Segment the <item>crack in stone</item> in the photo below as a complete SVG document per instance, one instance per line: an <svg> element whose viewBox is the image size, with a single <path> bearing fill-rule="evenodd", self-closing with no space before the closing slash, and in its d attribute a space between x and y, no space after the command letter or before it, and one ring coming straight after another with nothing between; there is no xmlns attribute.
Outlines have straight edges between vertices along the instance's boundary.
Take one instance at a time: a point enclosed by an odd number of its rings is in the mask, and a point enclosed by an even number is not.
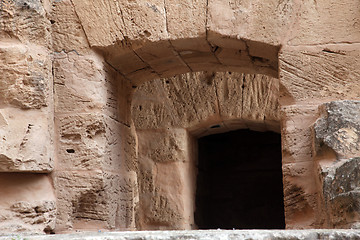
<svg viewBox="0 0 360 240"><path fill-rule="evenodd" d="M83 31L87 41L89 47L91 47L91 45L86 32L83 25L81 20L76 10L76 8L73 2L73 0L70 0L71 3L74 9L75 14L79 21L79 23Z"/></svg>
<svg viewBox="0 0 360 240"><path fill-rule="evenodd" d="M166 29L169 39L168 41L170 45L172 48L174 54L180 61L182 63L186 66L187 66L190 72L193 72L192 68L187 64L179 53L175 48L172 43L170 39L170 34L168 26L167 10L166 5L166 0L164 0L164 10L166 22Z"/></svg>
<svg viewBox="0 0 360 240"><path fill-rule="evenodd" d="M215 89L215 93L217 102L218 111L220 118L222 114L221 113L220 102L218 92L218 81L215 80L215 84L214 85ZM214 77L215 79L216 74L215 72Z"/></svg>
<svg viewBox="0 0 360 240"><path fill-rule="evenodd" d="M132 49L134 53L142 62L148 66L148 68L149 68L159 77L157 78L161 78L159 74L159 73L156 72L151 66L151 65L142 58L137 53L134 49ZM133 73L137 71L142 70L140 69L137 70L131 73ZM146 68L141 68L144 69Z"/></svg>

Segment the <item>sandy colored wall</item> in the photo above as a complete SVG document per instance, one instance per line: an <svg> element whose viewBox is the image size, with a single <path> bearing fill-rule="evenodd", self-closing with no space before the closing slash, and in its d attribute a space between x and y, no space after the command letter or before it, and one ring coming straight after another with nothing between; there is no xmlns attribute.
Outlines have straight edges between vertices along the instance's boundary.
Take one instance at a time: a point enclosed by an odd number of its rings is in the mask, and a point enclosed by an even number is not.
<svg viewBox="0 0 360 240"><path fill-rule="evenodd" d="M161 178L154 179L152 161L166 157L145 153L140 148L149 148L141 136L169 123L172 128L163 132L183 149L192 142L183 128L196 135L208 130L209 124L220 122L230 128L237 128L245 122L247 127L254 120L262 120L250 128L262 126L280 129L282 137L284 182L288 183L285 193L287 228L356 227L358 220L357 209L347 209L345 216L342 212L344 202L356 205L358 200L356 185L345 185L356 180L350 166L357 164L359 124L355 119L346 120L349 112L353 115L359 110L356 102L328 104L336 100L359 100L360 4L357 0L335 1L241 1L200 0L180 2L176 0L156 1L95 1L65 0L61 1L19 0L1 0L0 5L0 170L0 194L8 196L0 202L1 232L29 231L36 232L63 232L81 229L131 230L150 227L150 223L160 221L155 218L145 224L141 207L143 191L147 190L154 199L151 203L171 205L163 196L173 194L166 191L156 195L156 187L150 184L153 180L166 185ZM175 75L197 71L263 74L279 79L279 112L267 111L263 104L271 101L255 97L243 105L234 104L243 83L234 84L229 80L215 80L209 85L198 84L189 77L170 79L171 84L161 83L153 97L164 97L159 93L189 99L189 95L201 106L197 112L189 105L182 106L176 97L167 108L148 100L141 113L132 119L130 108L134 91L147 86L149 80L171 77ZM193 174L189 170L192 150L186 150L181 157L190 161L171 165L185 184ZM333 130L339 137L335 144L328 141L324 133L331 134L322 122L334 122L331 113L338 111L344 127ZM345 190L326 189L339 172L344 172L350 181L336 183ZM179 225L171 223L167 228L191 228L190 210L186 207L180 213L189 217ZM258 89L244 96L250 97L262 89L255 79L243 89ZM159 218L170 223L179 216L169 210L172 206L163 210L175 218ZM186 194L191 195L192 188L183 187ZM178 208L192 205L184 200ZM343 152L342 150L352 145L350 152ZM149 185L143 185L143 178L148 179ZM149 162L140 161L145 155ZM175 155L173 148L167 155Z"/></svg>

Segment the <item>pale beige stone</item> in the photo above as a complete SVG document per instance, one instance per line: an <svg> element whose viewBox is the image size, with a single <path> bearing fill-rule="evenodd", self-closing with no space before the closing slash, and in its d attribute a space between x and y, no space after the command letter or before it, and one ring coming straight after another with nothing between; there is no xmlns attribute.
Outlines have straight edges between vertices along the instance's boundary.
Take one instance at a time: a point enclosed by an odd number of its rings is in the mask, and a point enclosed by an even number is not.
<svg viewBox="0 0 360 240"><path fill-rule="evenodd" d="M164 80L157 80L143 85L134 93L132 112L135 125L137 129L149 129L160 128L168 126L175 126L188 128L192 131L203 127L208 128L223 121L228 121L241 118L247 121L249 126L244 122L246 128L256 128L249 122L263 123L268 122L272 130L276 128L278 132L280 127L275 127L275 122L279 122L278 105L279 84L278 80L263 76L240 74L231 72L221 73L202 73L186 74ZM211 132L215 132L214 128Z"/></svg>
<svg viewBox="0 0 360 240"><path fill-rule="evenodd" d="M72 3L71 0L61 1L53 2L51 8L51 18L50 18L52 33L52 42L53 50L59 52L63 51L70 52L68 51L86 52L89 48L89 44L83 28Z"/></svg>
<svg viewBox="0 0 360 240"><path fill-rule="evenodd" d="M358 215L348 207L358 204L356 169L357 158L348 161L340 158L357 156L358 132L350 127L343 127L331 134L343 141L332 150L327 147L315 148L312 127L319 115L318 105L335 100L360 100L359 75L359 4L357 0L325 1L271 0L267 1L173 0L91 1L75 0L53 1L22 1L2 0L0 4L0 141L0 172L32 172L24 175L15 173L0 173L0 231L54 232L84 230L188 229L196 227L193 220L198 137L246 128L257 131L281 131L282 141L285 213L287 228L359 228ZM58 212L55 226L55 204ZM49 179L51 170L53 179L53 184Z"/></svg>
<svg viewBox="0 0 360 240"><path fill-rule="evenodd" d="M51 105L50 101L52 97L51 64L51 60L48 51L41 47L34 45L25 45L15 41L4 41L0 43L0 70L2 74L0 76L0 106L10 105L26 109L35 108L37 109Z"/></svg>
<svg viewBox="0 0 360 240"><path fill-rule="evenodd" d="M27 232L40 233L49 233L55 231L56 206L55 202L56 198L53 192L48 190L52 188L50 180L47 176L40 174L0 173L0 191L1 195L0 204L0 231L3 233Z"/></svg>
<svg viewBox="0 0 360 240"><path fill-rule="evenodd" d="M195 194L194 179L195 181L194 162L190 159L190 155L181 155L176 155L180 158L175 162L157 162L156 159L148 158L141 158L139 163L140 167L139 184L140 188L139 203L139 224L142 229L191 229L193 221L194 199L189 199L188 196ZM186 143L189 141L185 139Z"/></svg>
<svg viewBox="0 0 360 240"><path fill-rule="evenodd" d="M319 199L319 191L315 184L316 180L314 172L312 171L313 167L313 162L303 162L299 163L295 163L283 164L284 203L286 226L287 229L301 229L310 227L317 228L321 225L321 215L325 213L318 212L317 206Z"/></svg>
<svg viewBox="0 0 360 240"><path fill-rule="evenodd" d="M289 40L289 45L309 45L333 43L342 43L359 42L360 36L360 18L359 14L360 8L358 1L351 0L341 1L329 0L331 1L302 1L297 22L293 27L293 31Z"/></svg>
<svg viewBox="0 0 360 240"><path fill-rule="evenodd" d="M306 162L304 161L312 162L312 126L317 118L317 105L311 105L295 106L290 106L282 107L281 112L281 119L283 119L281 124L282 128L281 131L282 137L282 141L283 163L287 163Z"/></svg>
<svg viewBox="0 0 360 240"><path fill-rule="evenodd" d="M51 115L49 116L47 111L31 110L33 111L25 111L13 108L6 108L4 109L0 109L0 114L6 124L0 126L0 163L1 161L0 170L2 172L51 172L54 167L54 162L52 138L52 120Z"/></svg>
<svg viewBox="0 0 360 240"><path fill-rule="evenodd" d="M156 162L162 163L184 161L187 155L187 134L186 130L182 129L172 129L167 131L137 131L137 136L139 140L139 161L142 161L142 158L148 158Z"/></svg>
<svg viewBox="0 0 360 240"><path fill-rule="evenodd" d="M165 1L167 24L167 28L170 39L185 39L201 37L205 40L206 32L206 23L207 1L203 0L197 0L193 1L187 0L185 1L167 0Z"/></svg>
<svg viewBox="0 0 360 240"><path fill-rule="evenodd" d="M55 59L53 64L54 72L55 111L59 113L64 113L76 111L87 112L91 112L103 109L106 105L106 96L107 94L105 86L105 74L102 63L96 56L80 56L75 52L63 53L54 54Z"/></svg>
<svg viewBox="0 0 360 240"><path fill-rule="evenodd" d="M50 26L50 22L47 18L45 10L42 1L17 1L5 0L1 2L0 35L0 39L10 39L17 40L25 44L30 43L36 44L47 47L51 45Z"/></svg>
<svg viewBox="0 0 360 240"><path fill-rule="evenodd" d="M295 19L298 6L294 1L288 1L284 2L273 0L264 2L262 1L229 1L225 3L219 0L210 0L208 3L208 15L207 26L210 36L220 42L222 38L231 38L240 42L240 39L252 41L261 42L268 46L264 49L264 53L269 52L273 52L274 47L281 44L288 28ZM250 51L254 50L250 45Z"/></svg>
<svg viewBox="0 0 360 240"><path fill-rule="evenodd" d="M315 47L309 47L302 50L298 48L290 48L282 50L279 57L280 62L280 81L287 90L287 95L282 104L288 104L289 100L292 104L311 101L320 103L335 100L356 99L360 99L359 70L360 64L358 60L360 52L359 44L348 45L341 44L339 45L327 45Z"/></svg>
<svg viewBox="0 0 360 240"><path fill-rule="evenodd" d="M134 180L134 174L122 175L97 170L95 171L72 171L56 172L54 180L57 187L56 190L58 207L62 211L58 211L57 220L57 229L62 230L72 229L71 228L96 230L105 229L116 229L127 228L129 229L134 227L134 209L136 205L137 186L136 177Z"/></svg>

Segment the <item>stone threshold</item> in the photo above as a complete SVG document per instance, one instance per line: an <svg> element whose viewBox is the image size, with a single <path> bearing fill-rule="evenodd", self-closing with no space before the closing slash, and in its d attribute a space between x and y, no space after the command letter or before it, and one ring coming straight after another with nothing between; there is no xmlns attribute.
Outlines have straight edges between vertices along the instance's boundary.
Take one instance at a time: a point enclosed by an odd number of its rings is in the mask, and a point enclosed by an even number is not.
<svg viewBox="0 0 360 240"><path fill-rule="evenodd" d="M47 239L52 240L201 240L244 240L242 239L251 240L281 240L285 239L298 240L327 239L352 239L350 240L360 239L360 230L342 229L333 229L329 230L325 229L313 229L309 230L195 230L173 231L138 231L116 232L85 232L70 234L38 235L14 234L0 236L0 240L43 240Z"/></svg>

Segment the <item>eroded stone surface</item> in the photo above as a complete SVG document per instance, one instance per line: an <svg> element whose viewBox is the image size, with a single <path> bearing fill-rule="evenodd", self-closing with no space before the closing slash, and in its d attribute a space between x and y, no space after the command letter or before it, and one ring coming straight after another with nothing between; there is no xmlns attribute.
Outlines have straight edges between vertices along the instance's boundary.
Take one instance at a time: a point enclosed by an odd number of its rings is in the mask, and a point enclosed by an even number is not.
<svg viewBox="0 0 360 240"><path fill-rule="evenodd" d="M351 110L353 118L340 123L346 127L337 128L326 122L338 116L332 113L318 122L316 156L313 156L311 126L315 122L317 105L334 100L359 99L359 4L357 0L334 1L245 1L193 0L115 1L106 0L98 1L66 0L62 1L18 0L1 0L0 8L0 172L38 172L38 176L1 173L0 226L9 231L53 232L54 228L54 200L58 208L58 231L70 231L78 229L122 229L191 228L193 209L192 202L184 197L193 195L194 175L194 140L185 134L186 130L194 137L242 128L260 131L271 130L283 133L283 161L287 228L326 227L358 228L357 158L351 158L359 155L359 128L351 124L359 118L357 110ZM337 233L323 232L308 236L341 238L348 236L346 232ZM281 81L258 75L234 74L233 71L279 76ZM41 172L51 172L55 165L54 187ZM131 95L138 88L132 108L135 125L131 118ZM53 109L54 105L57 130L53 131ZM194 73L173 77L177 74L209 70L205 73ZM147 81L167 77L171 78L154 81L154 89ZM135 127L143 132L137 137ZM319 163L319 174L313 171ZM333 149L338 156L334 157L329 149ZM319 147L322 141L328 148ZM280 93L281 113L278 102ZM344 105L337 108L351 109Z"/></svg>
<svg viewBox="0 0 360 240"><path fill-rule="evenodd" d="M333 150L337 153L339 158L346 158L355 157L360 155L360 101L332 101L334 102L327 103L321 106L321 118L317 120L314 126L315 142L315 150L316 152L320 151L322 146L325 145Z"/></svg>
<svg viewBox="0 0 360 240"><path fill-rule="evenodd" d="M341 160L329 166L321 168L321 172L323 188L324 206L327 212L327 223L330 228L359 228L358 224L360 217L359 212L360 182L359 178L360 172L359 173L360 158L351 158L347 160Z"/></svg>
<svg viewBox="0 0 360 240"><path fill-rule="evenodd" d="M0 205L0 232L3 233L26 232L49 233L55 231L56 207L56 203L54 193L50 191L51 187L50 179L42 174L36 174L0 173L0 192L1 196Z"/></svg>
<svg viewBox="0 0 360 240"><path fill-rule="evenodd" d="M52 8L50 20L52 32L52 40L53 50L57 52L65 51L68 52L70 51L85 52L89 49L89 44L82 26L80 21L77 15L71 0L66 0L64 1L58 1L52 2Z"/></svg>
<svg viewBox="0 0 360 240"><path fill-rule="evenodd" d="M79 229L122 229L126 228L130 229L134 227L134 211L137 201L136 187L137 182L134 174L121 174L105 172L98 170L96 171L75 171L57 172L54 179L57 187L57 204L59 209L57 217L57 229L61 231L74 228Z"/></svg>
<svg viewBox="0 0 360 240"><path fill-rule="evenodd" d="M1 2L0 11L0 39L9 38L17 39L24 43L30 42L44 46L48 46L51 42L50 33L50 22L46 16L46 12L44 8L43 2L38 0L6 0Z"/></svg>
<svg viewBox="0 0 360 240"><path fill-rule="evenodd" d="M7 108L3 109L0 109L0 115L2 120L0 126L0 172L51 172L54 167L53 152L51 127L52 127L50 116L48 116L46 111L25 111L13 108Z"/></svg>
<svg viewBox="0 0 360 240"><path fill-rule="evenodd" d="M49 105L52 94L51 67L50 57L47 51L41 47L25 45L12 41L0 43L0 70L2 73L0 77L0 106L9 105L25 109L38 109Z"/></svg>
<svg viewBox="0 0 360 240"><path fill-rule="evenodd" d="M284 47L279 54L280 74L280 81L284 88L283 95L280 100L283 105L303 104L311 101L313 103L322 103L337 100L343 100L352 99L357 100L360 98L359 71L359 63L358 59L360 55L358 44L341 45L329 44L330 45L303 47L305 48L293 47Z"/></svg>
<svg viewBox="0 0 360 240"><path fill-rule="evenodd" d="M232 72L213 73L211 72L199 72L201 73L185 74L167 79L157 80L145 84L138 89L134 95L133 99L132 114L136 129L158 129L166 127L178 127L193 128L197 129L204 128L204 131L211 131L210 126L224 122L226 128L231 129L238 127L258 129L256 123L260 125L265 123L269 125L269 130L280 131L276 124L279 120L278 97L279 88L277 80L269 77L258 75L249 75ZM235 124L231 120L243 119L243 122ZM265 126L262 130L266 130Z"/></svg>

